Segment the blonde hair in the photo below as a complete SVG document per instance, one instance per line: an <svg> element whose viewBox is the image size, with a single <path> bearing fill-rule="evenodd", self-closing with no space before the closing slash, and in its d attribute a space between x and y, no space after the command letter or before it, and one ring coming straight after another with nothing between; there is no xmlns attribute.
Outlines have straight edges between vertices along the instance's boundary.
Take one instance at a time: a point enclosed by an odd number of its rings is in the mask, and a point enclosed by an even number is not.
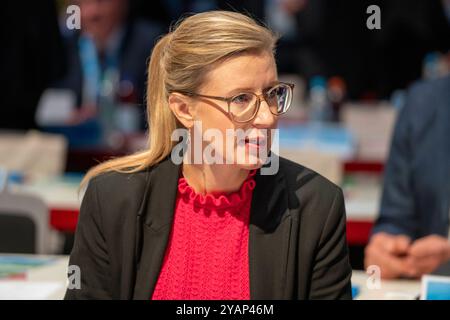
<svg viewBox="0 0 450 320"><path fill-rule="evenodd" d="M130 155L106 161L90 169L82 180L81 186L85 185L90 179L102 173L112 171L131 173L145 169L158 163L167 157L176 143L171 140L171 133L177 128L181 127L168 105L168 97L171 92L178 91L196 92L201 86L205 76L213 64L236 54L252 51L267 51L274 55L277 35L251 18L237 12L219 11L210 11L190 16L177 23L169 33L160 38L153 49L149 63L146 100L147 106L147 117L149 125L148 145L147 149Z"/></svg>

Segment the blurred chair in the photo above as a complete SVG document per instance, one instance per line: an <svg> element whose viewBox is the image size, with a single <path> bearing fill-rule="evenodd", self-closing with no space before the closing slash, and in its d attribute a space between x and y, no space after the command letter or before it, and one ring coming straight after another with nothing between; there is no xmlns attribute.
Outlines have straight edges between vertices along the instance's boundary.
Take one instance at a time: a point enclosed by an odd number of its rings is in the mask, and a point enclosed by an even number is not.
<svg viewBox="0 0 450 320"><path fill-rule="evenodd" d="M378 102L376 103L348 103L342 106L342 113L341 115L344 126L353 134L357 142L357 151L356 158L370 161L383 162L387 159L395 122L398 110L386 102Z"/></svg>
<svg viewBox="0 0 450 320"><path fill-rule="evenodd" d="M55 248L58 242L56 235L53 230L50 230L48 208L41 199L31 195L24 195L12 194L7 191L0 191L0 252L5 253L24 253L47 254L55 253Z"/></svg>
<svg viewBox="0 0 450 320"><path fill-rule="evenodd" d="M26 132L0 131L0 167L12 172L19 172L24 175L31 178L54 176L58 176L64 173L67 150L67 141L64 136L53 134L43 133L35 130L31 130Z"/></svg>

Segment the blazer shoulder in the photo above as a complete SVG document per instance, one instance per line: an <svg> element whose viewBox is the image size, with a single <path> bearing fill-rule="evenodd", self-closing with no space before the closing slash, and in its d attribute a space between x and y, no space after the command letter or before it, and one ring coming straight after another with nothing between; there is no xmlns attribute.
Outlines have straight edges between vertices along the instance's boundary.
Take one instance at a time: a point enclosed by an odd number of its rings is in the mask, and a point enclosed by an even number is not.
<svg viewBox="0 0 450 320"><path fill-rule="evenodd" d="M337 205L344 206L344 199L342 189L338 186L323 176L313 170L302 165L280 157L280 170L286 182L288 195L288 199L290 206L300 208L303 213L307 215L321 216L325 219L330 212L329 209Z"/></svg>
<svg viewBox="0 0 450 320"><path fill-rule="evenodd" d="M290 187L294 186L296 191L301 188L312 189L312 191L320 190L323 192L329 192L333 194L341 192L341 188L331 181L325 177L313 170L300 164L282 157L280 157L280 170L283 174L287 182Z"/></svg>
<svg viewBox="0 0 450 320"><path fill-rule="evenodd" d="M98 190L112 192L123 192L130 189L134 190L142 188L145 188L145 185L148 179L149 171L147 170L143 170L138 172L128 173L113 171L102 173L94 177L89 181L88 186L95 186Z"/></svg>
<svg viewBox="0 0 450 320"><path fill-rule="evenodd" d="M342 227L342 222L346 219L344 195L341 188L329 180L318 173L304 166L285 159L280 159L280 168L283 172L287 187L288 201L292 213L299 223L304 225L311 229L310 235L315 234L310 240L315 239L320 242L334 234L338 226Z"/></svg>
<svg viewBox="0 0 450 320"><path fill-rule="evenodd" d="M133 173L123 173L113 171L99 174L91 179L88 184L83 201L87 193L95 193L95 198L98 202L102 210L106 211L110 214L115 211L116 208L122 208L127 206L130 210L142 202L148 183L149 175L149 171L144 170Z"/></svg>

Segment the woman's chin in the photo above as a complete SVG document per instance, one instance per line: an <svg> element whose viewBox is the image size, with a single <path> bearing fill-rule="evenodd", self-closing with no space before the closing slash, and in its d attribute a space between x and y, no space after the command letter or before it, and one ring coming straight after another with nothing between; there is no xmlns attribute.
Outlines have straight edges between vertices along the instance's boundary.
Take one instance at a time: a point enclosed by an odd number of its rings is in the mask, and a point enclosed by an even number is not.
<svg viewBox="0 0 450 320"><path fill-rule="evenodd" d="M256 170L262 167L263 164L241 164L240 163L239 168L247 170Z"/></svg>
<svg viewBox="0 0 450 320"><path fill-rule="evenodd" d="M258 169L262 167L264 165L265 161L262 159L258 157L249 157L249 158L242 162L238 163L238 166L243 169L252 170Z"/></svg>

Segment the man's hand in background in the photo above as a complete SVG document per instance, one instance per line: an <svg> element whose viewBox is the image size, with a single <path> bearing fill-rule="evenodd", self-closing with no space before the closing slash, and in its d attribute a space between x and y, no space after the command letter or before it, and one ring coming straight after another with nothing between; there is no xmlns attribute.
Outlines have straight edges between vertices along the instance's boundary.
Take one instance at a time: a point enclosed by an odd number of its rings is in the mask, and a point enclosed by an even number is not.
<svg viewBox="0 0 450 320"><path fill-rule="evenodd" d="M365 250L365 268L371 265L377 265L381 271L381 277L385 279L391 279L406 276L413 276L417 273L412 267L409 260L406 258L411 246L411 240L409 237L402 235L393 235L381 232L374 235Z"/></svg>
<svg viewBox="0 0 450 320"><path fill-rule="evenodd" d="M408 264L414 272L413 277L419 277L424 274L431 273L441 265L450 259L450 243L447 238L436 235L431 235L419 239L414 242L409 249L408 254Z"/></svg>

